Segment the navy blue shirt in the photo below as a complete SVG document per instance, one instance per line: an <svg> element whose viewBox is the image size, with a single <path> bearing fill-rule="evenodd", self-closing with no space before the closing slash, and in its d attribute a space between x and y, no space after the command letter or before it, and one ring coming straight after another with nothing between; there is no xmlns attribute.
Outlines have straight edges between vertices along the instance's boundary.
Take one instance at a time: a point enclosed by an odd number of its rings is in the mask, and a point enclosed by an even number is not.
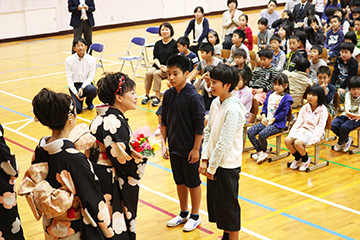
<svg viewBox="0 0 360 240"><path fill-rule="evenodd" d="M173 86L164 93L162 108L161 124L166 127L166 134L168 138L169 152L171 154L175 154L179 156L187 158L189 153L193 147L195 139L195 135L203 135L205 109L202 96L198 93L193 85L187 83L179 94Z"/></svg>

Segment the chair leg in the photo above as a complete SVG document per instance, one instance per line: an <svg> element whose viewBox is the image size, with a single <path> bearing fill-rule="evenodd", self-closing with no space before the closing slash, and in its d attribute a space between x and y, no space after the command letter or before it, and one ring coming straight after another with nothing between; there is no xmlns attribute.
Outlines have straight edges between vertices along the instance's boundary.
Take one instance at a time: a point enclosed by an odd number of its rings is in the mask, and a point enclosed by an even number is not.
<svg viewBox="0 0 360 240"><path fill-rule="evenodd" d="M120 72L122 72L123 66L124 68L125 61L123 61L123 63L120 69Z"/></svg>
<svg viewBox="0 0 360 240"><path fill-rule="evenodd" d="M275 156L268 158L268 162L272 162L289 156L290 154L290 152L287 152L280 154L281 150L281 143L282 135L278 135L280 136L276 136L276 151Z"/></svg>
<svg viewBox="0 0 360 240"><path fill-rule="evenodd" d="M103 71L104 74L105 72L105 71L102 60L99 60L99 63Z"/></svg>
<svg viewBox="0 0 360 240"><path fill-rule="evenodd" d="M244 127L243 132L243 152L246 152L254 149L254 147L252 145L248 147L245 147L246 138L247 134L247 127Z"/></svg>
<svg viewBox="0 0 360 240"><path fill-rule="evenodd" d="M349 151L349 153L350 155L355 153L360 152L360 129L357 129L357 144L355 145L351 145L355 147L356 147L356 148Z"/></svg>
<svg viewBox="0 0 360 240"><path fill-rule="evenodd" d="M307 172L315 170L329 165L329 162L327 161L325 161L321 163L319 163L320 154L320 150L321 144L317 144L319 145L314 146L315 150L314 158L314 162L310 162L315 165L311 166L306 170Z"/></svg>

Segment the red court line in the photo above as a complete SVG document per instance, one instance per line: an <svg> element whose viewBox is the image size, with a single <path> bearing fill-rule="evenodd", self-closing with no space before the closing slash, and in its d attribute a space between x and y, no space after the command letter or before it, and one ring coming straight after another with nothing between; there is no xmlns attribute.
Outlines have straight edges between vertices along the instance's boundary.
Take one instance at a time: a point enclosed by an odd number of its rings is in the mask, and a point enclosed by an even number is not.
<svg viewBox="0 0 360 240"><path fill-rule="evenodd" d="M144 200L140 199L139 198L139 202L140 202L150 207L167 215L173 217L177 216L176 215L165 210L150 203ZM4 137L6 141L8 141L18 146L31 152L33 152L33 150L27 147L12 140ZM197 228L202 231L208 234L213 234L215 233L211 231L200 226L197 227Z"/></svg>
<svg viewBox="0 0 360 240"><path fill-rule="evenodd" d="M140 202L154 209L163 213L172 217L175 217L176 215L165 210L152 204L141 199L139 199L139 203ZM210 234L214 234L215 233L211 231L200 226L197 227L197 228L202 231L206 233L212 235Z"/></svg>

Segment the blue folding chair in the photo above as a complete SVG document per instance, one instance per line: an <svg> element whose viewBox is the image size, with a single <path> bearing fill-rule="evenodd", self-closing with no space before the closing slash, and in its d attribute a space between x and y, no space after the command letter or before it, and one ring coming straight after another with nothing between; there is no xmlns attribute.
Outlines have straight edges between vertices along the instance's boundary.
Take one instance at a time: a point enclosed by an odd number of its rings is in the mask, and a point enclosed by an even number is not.
<svg viewBox="0 0 360 240"><path fill-rule="evenodd" d="M145 32L145 36L144 37L146 38L147 33L154 34L158 34L159 30L159 27L157 26L155 27L148 27ZM155 44L154 42L150 43L145 44L145 53L146 61L150 64L154 63L152 62L150 62L148 56L147 52L147 48L153 48Z"/></svg>
<svg viewBox="0 0 360 240"><path fill-rule="evenodd" d="M134 79L137 68L140 66L142 59L144 62L144 64L147 71L147 66L144 57L145 38L141 37L133 37L131 41L128 48L125 56L121 57L118 58L123 61L120 71L121 72L124 66L126 61L129 61L131 65L133 72L132 80L133 79ZM134 68L132 61L137 61L137 63L135 69ZM136 53L140 52L140 54L136 55L133 55L131 54L136 52ZM134 50L134 47L137 47L137 51ZM135 77L140 77L144 78L141 76L137 76ZM133 47L131 46L134 45ZM140 51L139 50L140 47Z"/></svg>
<svg viewBox="0 0 360 240"><path fill-rule="evenodd" d="M90 51L92 51L92 50L101 54L100 55L98 58L98 61L96 65L96 68L101 67L103 71L104 72L105 72L102 60L102 56L104 51L105 46L103 44L99 43L93 43L90 47Z"/></svg>

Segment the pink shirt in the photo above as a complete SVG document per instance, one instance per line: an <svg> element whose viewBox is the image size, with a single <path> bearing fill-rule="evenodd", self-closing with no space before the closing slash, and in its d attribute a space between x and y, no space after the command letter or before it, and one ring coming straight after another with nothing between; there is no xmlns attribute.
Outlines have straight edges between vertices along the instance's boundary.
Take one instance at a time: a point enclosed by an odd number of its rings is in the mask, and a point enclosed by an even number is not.
<svg viewBox="0 0 360 240"><path fill-rule="evenodd" d="M247 121L250 115L249 113L252 107L252 99L253 97L252 92L248 86L246 86L242 89L238 90L235 90L231 93L235 96L239 98L241 102L245 107L247 111L246 116Z"/></svg>

